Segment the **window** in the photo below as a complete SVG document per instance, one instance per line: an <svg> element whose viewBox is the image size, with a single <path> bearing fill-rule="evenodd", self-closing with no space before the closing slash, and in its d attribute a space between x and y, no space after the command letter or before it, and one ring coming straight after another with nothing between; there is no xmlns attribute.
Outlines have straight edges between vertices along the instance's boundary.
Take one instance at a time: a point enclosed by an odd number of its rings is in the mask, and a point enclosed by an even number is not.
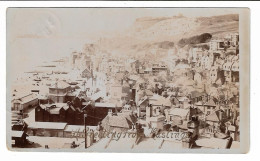
<svg viewBox="0 0 260 161"><path fill-rule="evenodd" d="M19 103L15 103L14 105L14 109L17 110L19 109Z"/></svg>
<svg viewBox="0 0 260 161"><path fill-rule="evenodd" d="M170 121L173 121L173 116L170 116Z"/></svg>
<svg viewBox="0 0 260 161"><path fill-rule="evenodd" d="M210 115L210 111L207 111L207 115Z"/></svg>

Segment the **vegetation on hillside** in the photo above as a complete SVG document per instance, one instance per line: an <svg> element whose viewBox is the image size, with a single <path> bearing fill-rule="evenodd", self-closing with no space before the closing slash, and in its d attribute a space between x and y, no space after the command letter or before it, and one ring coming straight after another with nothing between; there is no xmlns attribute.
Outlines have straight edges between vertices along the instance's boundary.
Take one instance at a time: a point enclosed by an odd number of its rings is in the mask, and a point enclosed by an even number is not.
<svg viewBox="0 0 260 161"><path fill-rule="evenodd" d="M182 48L183 47L187 45L193 45L201 43L205 43L209 41L212 37L212 35L208 33L203 33L203 34L190 37L191 38L182 38L180 41L179 39L178 46Z"/></svg>

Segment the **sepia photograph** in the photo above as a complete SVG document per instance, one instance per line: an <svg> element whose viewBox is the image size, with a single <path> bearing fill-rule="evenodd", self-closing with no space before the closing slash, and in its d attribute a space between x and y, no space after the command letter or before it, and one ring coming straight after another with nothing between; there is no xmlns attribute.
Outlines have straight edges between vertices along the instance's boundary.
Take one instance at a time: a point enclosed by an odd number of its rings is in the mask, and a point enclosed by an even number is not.
<svg viewBox="0 0 260 161"><path fill-rule="evenodd" d="M83 152L127 152L131 153L148 152L164 153L177 152L207 152L240 153L248 150L249 112L249 80L248 66L249 62L249 8L243 8L8 8L6 20L7 48L7 119L7 127L6 136L8 149L12 151L60 151Z"/></svg>

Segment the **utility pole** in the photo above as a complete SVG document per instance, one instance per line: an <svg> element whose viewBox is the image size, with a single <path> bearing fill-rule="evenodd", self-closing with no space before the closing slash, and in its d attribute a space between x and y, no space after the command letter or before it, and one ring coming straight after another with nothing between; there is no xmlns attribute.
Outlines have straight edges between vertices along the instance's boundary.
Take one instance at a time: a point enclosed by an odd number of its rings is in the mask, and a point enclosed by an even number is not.
<svg viewBox="0 0 260 161"><path fill-rule="evenodd" d="M85 149L87 149L87 135L86 126L86 122L87 114L84 114L84 121L85 135Z"/></svg>

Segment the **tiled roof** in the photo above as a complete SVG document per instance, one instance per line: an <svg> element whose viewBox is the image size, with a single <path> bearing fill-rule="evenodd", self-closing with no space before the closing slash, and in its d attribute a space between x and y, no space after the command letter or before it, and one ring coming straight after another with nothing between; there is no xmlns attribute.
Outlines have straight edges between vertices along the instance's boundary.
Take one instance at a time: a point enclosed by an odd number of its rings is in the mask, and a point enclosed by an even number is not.
<svg viewBox="0 0 260 161"><path fill-rule="evenodd" d="M95 101L96 100L103 97L104 95L102 91L100 91L96 93L91 96L91 99Z"/></svg>
<svg viewBox="0 0 260 161"><path fill-rule="evenodd" d="M17 100L20 101L21 104L27 103L36 99L37 99L36 95L33 93L28 93L30 94L23 95L19 97L17 97L13 100Z"/></svg>
<svg viewBox="0 0 260 161"><path fill-rule="evenodd" d="M190 100L186 97L177 97L178 100L182 102L186 100L188 101Z"/></svg>
<svg viewBox="0 0 260 161"><path fill-rule="evenodd" d="M189 111L189 109L175 108L173 110L172 108L169 112L169 114L174 115L180 116L184 117L188 115Z"/></svg>
<svg viewBox="0 0 260 161"><path fill-rule="evenodd" d="M217 112L213 112L213 113L209 115L206 117L206 121L220 122L218 121L220 121L216 113Z"/></svg>
<svg viewBox="0 0 260 161"><path fill-rule="evenodd" d="M22 136L24 133L24 131L16 131L12 130L11 133L12 137L18 137L18 138L22 137Z"/></svg>
<svg viewBox="0 0 260 161"><path fill-rule="evenodd" d="M29 124L28 127L28 128L37 129L56 129L61 130L65 129L65 128L67 124L68 123L64 123L48 122L33 122Z"/></svg>
<svg viewBox="0 0 260 161"><path fill-rule="evenodd" d="M200 106L204 105L203 104L202 101L198 101L200 102L196 102L195 105Z"/></svg>
<svg viewBox="0 0 260 161"><path fill-rule="evenodd" d="M115 127L129 128L130 129L132 125L132 122L125 117L119 116L111 116L113 117L109 117L109 125Z"/></svg>
<svg viewBox="0 0 260 161"><path fill-rule="evenodd" d="M196 98L204 95L202 94L204 93L199 92L195 90L196 91L192 91L191 94L191 98Z"/></svg>
<svg viewBox="0 0 260 161"><path fill-rule="evenodd" d="M66 110L70 108L74 111L75 111L75 108L71 105L66 104L66 105L61 108L64 108Z"/></svg>
<svg viewBox="0 0 260 161"><path fill-rule="evenodd" d="M149 96L150 94L150 96L154 94L153 93L151 90L145 89L145 94Z"/></svg>
<svg viewBox="0 0 260 161"><path fill-rule="evenodd" d="M157 95L152 95L154 96L149 99L149 103L153 105L160 105L167 106L171 106L170 96L169 98L166 98L162 96L155 94Z"/></svg>
<svg viewBox="0 0 260 161"><path fill-rule="evenodd" d="M99 102L95 103L95 107L103 107L112 108L116 108L116 105L112 103L97 103Z"/></svg>
<svg viewBox="0 0 260 161"><path fill-rule="evenodd" d="M46 109L46 106L42 104L38 105L43 109Z"/></svg>
<svg viewBox="0 0 260 161"><path fill-rule="evenodd" d="M208 106L216 106L215 101L214 103L213 99L211 99L203 105Z"/></svg>
<svg viewBox="0 0 260 161"><path fill-rule="evenodd" d="M144 101L148 99L148 98L149 97L145 96L143 97L139 100L137 105L140 106Z"/></svg>
<svg viewBox="0 0 260 161"><path fill-rule="evenodd" d="M105 129L109 126L115 127L126 128L130 129L132 127L132 123L136 123L137 119L137 118L129 113L119 113L116 115L111 116L107 115L102 121L102 125L106 128Z"/></svg>

